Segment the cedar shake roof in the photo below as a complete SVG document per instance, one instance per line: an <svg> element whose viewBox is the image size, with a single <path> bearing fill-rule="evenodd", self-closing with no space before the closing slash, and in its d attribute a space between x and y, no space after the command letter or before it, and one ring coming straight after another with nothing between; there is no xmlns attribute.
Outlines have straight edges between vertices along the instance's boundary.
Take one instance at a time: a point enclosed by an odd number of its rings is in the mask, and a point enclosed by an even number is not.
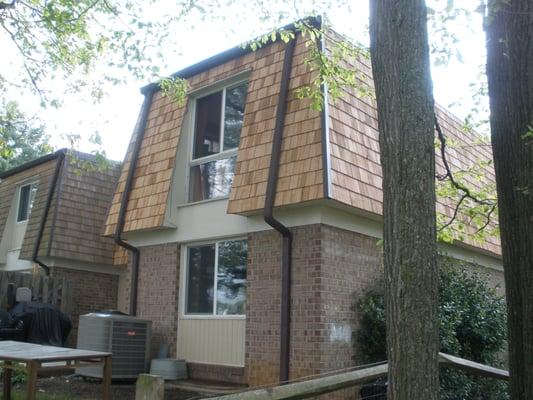
<svg viewBox="0 0 533 400"><path fill-rule="evenodd" d="M77 161L93 163L94 156L76 151L73 156L67 153L57 184L53 189L53 195L38 253L39 258L52 257L101 264L112 265L115 245L112 239L101 237L101 228L106 216L120 170L120 165L114 162L105 170L86 170L77 166ZM37 183L37 190L21 247L20 258L31 260L39 228L42 220L47 196L51 189L52 179L58 161L57 152L3 173L0 183L0 232L5 235L5 225L16 190L21 184L33 182Z"/></svg>
<svg viewBox="0 0 533 400"><path fill-rule="evenodd" d="M309 50L299 34L290 76L290 90L283 134L283 140L275 206L293 205L312 200L329 199L378 216L382 213L381 171L379 150L377 114L375 100L370 97L362 97L352 89L345 89L341 98L328 101L326 121L327 130L322 127L320 112L311 109L309 100L296 98L295 89L310 83L312 75L305 60ZM191 91L208 86L244 71L250 72L244 118L233 183L228 204L228 213L243 214L258 212L264 208L269 162L285 44L277 41L254 52L236 52L234 60L222 57L219 65L208 59L206 71L198 65L190 68L198 73L188 78ZM124 232L159 228L163 227L167 203L184 114L187 106L180 108L168 98L156 91L150 111L125 218ZM465 146L448 149L449 161L454 170L464 169L480 160L491 160L490 149L482 146L472 146L476 141L476 135L462 132L460 121L437 106L437 117L446 136ZM126 156L121 175L104 230L106 236L114 233L126 176L136 134L134 133ZM370 61L365 59L346 60L346 66L355 67L361 74L361 83L373 88ZM500 255L499 238L489 238L481 244L467 239L464 243ZM437 210L451 217L454 208L444 200L439 198ZM476 187L494 181L494 172L489 165L486 169L486 182L466 181ZM341 37L331 30L325 39L327 48ZM437 153L437 171L442 172L440 157ZM324 188L323 176L329 176L328 185ZM330 165L330 169L324 174L323 165Z"/></svg>

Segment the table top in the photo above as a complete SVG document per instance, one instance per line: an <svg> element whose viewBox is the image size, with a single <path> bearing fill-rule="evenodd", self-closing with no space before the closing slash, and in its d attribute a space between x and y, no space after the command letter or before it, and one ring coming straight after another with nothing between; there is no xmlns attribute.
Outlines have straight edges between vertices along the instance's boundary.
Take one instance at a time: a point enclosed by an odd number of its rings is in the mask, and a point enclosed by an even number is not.
<svg viewBox="0 0 533 400"><path fill-rule="evenodd" d="M24 362L37 361L42 362L65 361L84 360L101 358L106 357L111 355L111 353L69 348L42 345L15 341L0 341L0 361L15 361Z"/></svg>

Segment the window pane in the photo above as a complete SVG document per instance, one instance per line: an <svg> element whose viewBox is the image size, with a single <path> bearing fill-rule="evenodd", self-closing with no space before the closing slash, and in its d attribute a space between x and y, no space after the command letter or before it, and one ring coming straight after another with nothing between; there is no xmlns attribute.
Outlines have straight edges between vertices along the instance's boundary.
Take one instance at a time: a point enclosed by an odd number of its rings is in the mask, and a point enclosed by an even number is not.
<svg viewBox="0 0 533 400"><path fill-rule="evenodd" d="M188 266L187 289L186 314L213 314L214 275L215 253L215 244L203 246L190 247L188 253Z"/></svg>
<svg viewBox="0 0 533 400"><path fill-rule="evenodd" d="M217 315L244 315L246 304L246 276L247 254L247 240L241 240L239 241L228 241L219 243L218 258L217 283Z"/></svg>
<svg viewBox="0 0 533 400"><path fill-rule="evenodd" d="M247 89L247 83L246 83L239 86L226 90L225 109L224 132L224 150L226 150L238 147L239 144L244 112Z"/></svg>
<svg viewBox="0 0 533 400"><path fill-rule="evenodd" d="M193 155L194 159L218 153L220 152L220 141L222 97L222 92L218 92L208 96L198 99L196 105L195 137Z"/></svg>
<svg viewBox="0 0 533 400"><path fill-rule="evenodd" d="M31 212L35 198L37 190L37 185L35 184L31 184L28 207L28 217Z"/></svg>
<svg viewBox="0 0 533 400"><path fill-rule="evenodd" d="M29 210L29 206L31 190L31 185L25 185L20 188L17 221L19 222L24 221L28 219Z"/></svg>
<svg viewBox="0 0 533 400"><path fill-rule="evenodd" d="M215 198L229 196L234 175L236 156L230 158L208 162L191 168L190 185L190 201L198 201Z"/></svg>

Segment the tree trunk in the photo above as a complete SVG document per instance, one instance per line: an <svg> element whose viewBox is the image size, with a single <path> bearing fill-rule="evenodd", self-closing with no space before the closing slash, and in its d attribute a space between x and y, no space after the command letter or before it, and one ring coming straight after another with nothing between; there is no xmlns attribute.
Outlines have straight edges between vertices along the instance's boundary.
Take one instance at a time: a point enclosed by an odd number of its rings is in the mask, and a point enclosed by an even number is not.
<svg viewBox="0 0 533 400"><path fill-rule="evenodd" d="M393 400L438 399L438 339L436 241L435 195L434 112L427 31L427 12L424 0L370 0L370 30L372 65L377 98L381 160L383 176L384 261L386 282L387 344L389 363L389 398Z"/></svg>
<svg viewBox="0 0 533 400"><path fill-rule="evenodd" d="M510 390L512 400L533 399L533 136L533 61L533 2L529 0L491 0L489 4L489 13L487 19L487 73L489 86L491 135L498 196L499 217L508 311Z"/></svg>

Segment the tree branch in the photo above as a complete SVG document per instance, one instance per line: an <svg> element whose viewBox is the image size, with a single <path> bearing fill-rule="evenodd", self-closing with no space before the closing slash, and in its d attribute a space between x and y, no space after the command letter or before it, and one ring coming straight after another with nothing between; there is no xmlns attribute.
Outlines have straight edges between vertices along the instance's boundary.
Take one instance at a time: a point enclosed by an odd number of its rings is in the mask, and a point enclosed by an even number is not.
<svg viewBox="0 0 533 400"><path fill-rule="evenodd" d="M451 218L448 222L438 229L439 232L450 226L457 218L460 206L467 198L477 204L489 207L487 214L485 216L486 220L483 226L476 231L476 234L486 228L491 223L491 216L495 211L497 204L496 200L486 199L481 199L474 194L472 192L469 188L456 180L449 165L446 152L446 139L439 123L436 114L434 118L435 122L435 126L440 144L440 151L442 160L445 170L445 174L439 175L435 175L440 182L448 179L454 188L462 192L462 196L456 205L454 212Z"/></svg>
<svg viewBox="0 0 533 400"><path fill-rule="evenodd" d="M0 10L9 9L14 8L16 6L17 0L14 0L10 3L0 2Z"/></svg>

